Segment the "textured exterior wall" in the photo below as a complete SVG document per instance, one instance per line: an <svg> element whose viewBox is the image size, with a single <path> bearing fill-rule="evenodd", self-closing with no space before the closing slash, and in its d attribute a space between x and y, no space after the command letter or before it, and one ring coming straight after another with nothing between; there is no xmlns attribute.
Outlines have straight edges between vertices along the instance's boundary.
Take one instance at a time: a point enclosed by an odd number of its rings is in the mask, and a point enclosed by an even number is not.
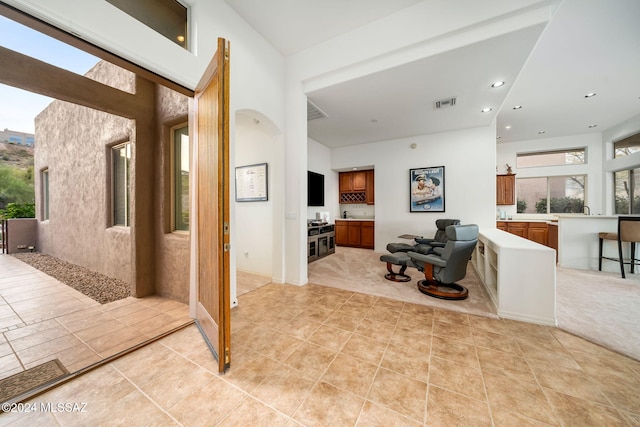
<svg viewBox="0 0 640 427"><path fill-rule="evenodd" d="M36 190L36 206L38 221L37 250L129 283L135 295L159 294L188 303L189 283L189 235L173 233L166 226L165 215L170 215L171 194L170 189L170 126L188 120L188 98L157 85L149 98L156 105L149 109L155 117L142 113L136 130L136 121L58 100L52 102L35 120L37 144L35 152ZM111 146L127 141L133 144L133 158L131 164L131 215L132 227L111 227ZM86 74L90 78L131 93L136 92L136 79L133 74L105 62L101 62ZM41 170L49 168L50 219L42 222L42 207ZM136 174L136 167L143 167L142 173ZM135 283L143 279L147 284ZM144 158L136 157L144 152Z"/></svg>
<svg viewBox="0 0 640 427"><path fill-rule="evenodd" d="M156 293L188 304L189 296L189 276L190 242L189 233L183 232L172 232L171 211L172 207L171 190L172 185L171 174L172 163L171 150L171 127L187 123L188 119L188 104L189 98L157 84L156 89L156 134L159 142L155 146L155 157L157 161L157 166L155 171L154 202L155 210L159 215L154 231L155 240L156 280Z"/></svg>
<svg viewBox="0 0 640 427"><path fill-rule="evenodd" d="M110 145L131 140L135 145L135 121L66 102L55 100L35 118L35 132L38 145L34 157L34 169L37 173L36 186L36 200L37 218L42 219L42 202L40 182L42 168L49 168L49 220L39 223L38 249L42 252L132 284L131 275L132 269L130 229L122 227L110 227ZM133 90L134 75L119 68L106 63L100 63L87 74L100 81L100 76L108 76L110 85L124 89Z"/></svg>
<svg viewBox="0 0 640 427"><path fill-rule="evenodd" d="M18 219L7 219L8 253L30 252L29 246L34 246L37 251L38 249L36 245L37 241L37 223L35 219L22 218ZM25 246L25 248L20 249L18 246Z"/></svg>

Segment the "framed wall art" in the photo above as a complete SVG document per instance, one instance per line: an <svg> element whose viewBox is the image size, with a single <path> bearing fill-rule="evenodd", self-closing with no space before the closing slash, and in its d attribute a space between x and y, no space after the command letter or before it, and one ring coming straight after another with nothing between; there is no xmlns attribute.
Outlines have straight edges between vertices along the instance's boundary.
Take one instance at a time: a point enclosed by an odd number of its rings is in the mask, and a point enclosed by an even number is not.
<svg viewBox="0 0 640 427"><path fill-rule="evenodd" d="M236 202L268 201L268 170L267 163L258 164L238 167L235 168L235 175Z"/></svg>
<svg viewBox="0 0 640 427"><path fill-rule="evenodd" d="M427 167L414 169L410 169L410 212L445 212L445 179L444 166L437 167Z"/></svg>

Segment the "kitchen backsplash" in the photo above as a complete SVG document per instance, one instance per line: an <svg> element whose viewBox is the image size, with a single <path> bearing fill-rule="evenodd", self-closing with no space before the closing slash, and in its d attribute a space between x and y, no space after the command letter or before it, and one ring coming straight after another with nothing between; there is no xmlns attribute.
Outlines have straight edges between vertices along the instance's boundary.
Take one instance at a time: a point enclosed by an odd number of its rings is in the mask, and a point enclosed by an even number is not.
<svg viewBox="0 0 640 427"><path fill-rule="evenodd" d="M339 204L340 209L339 214L334 218L342 218L344 211L347 211L350 216L365 217L375 217L375 206L364 204Z"/></svg>

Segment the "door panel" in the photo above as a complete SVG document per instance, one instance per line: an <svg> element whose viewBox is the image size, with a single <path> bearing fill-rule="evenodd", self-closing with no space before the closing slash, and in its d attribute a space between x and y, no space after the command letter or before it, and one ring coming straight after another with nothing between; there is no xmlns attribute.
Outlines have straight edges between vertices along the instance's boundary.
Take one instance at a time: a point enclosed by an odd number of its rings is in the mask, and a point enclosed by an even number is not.
<svg viewBox="0 0 640 427"><path fill-rule="evenodd" d="M228 58L230 45L223 39L218 39L218 49L195 91L192 116L193 141L195 148L194 168L196 179L196 186L195 190L196 216L195 226L191 233L191 238L197 240L196 249L196 323L218 361L220 373L230 367L230 301L229 270L229 193L228 104L229 82L228 77L229 67Z"/></svg>

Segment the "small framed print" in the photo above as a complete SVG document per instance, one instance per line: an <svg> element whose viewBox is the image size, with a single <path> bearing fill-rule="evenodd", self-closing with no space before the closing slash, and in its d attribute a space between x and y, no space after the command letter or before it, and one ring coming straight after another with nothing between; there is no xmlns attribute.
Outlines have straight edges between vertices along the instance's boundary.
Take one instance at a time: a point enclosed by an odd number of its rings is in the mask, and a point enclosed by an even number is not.
<svg viewBox="0 0 640 427"><path fill-rule="evenodd" d="M238 167L235 168L236 180L235 186L236 192L236 201L241 202L268 201L268 168L267 163L258 164Z"/></svg>

